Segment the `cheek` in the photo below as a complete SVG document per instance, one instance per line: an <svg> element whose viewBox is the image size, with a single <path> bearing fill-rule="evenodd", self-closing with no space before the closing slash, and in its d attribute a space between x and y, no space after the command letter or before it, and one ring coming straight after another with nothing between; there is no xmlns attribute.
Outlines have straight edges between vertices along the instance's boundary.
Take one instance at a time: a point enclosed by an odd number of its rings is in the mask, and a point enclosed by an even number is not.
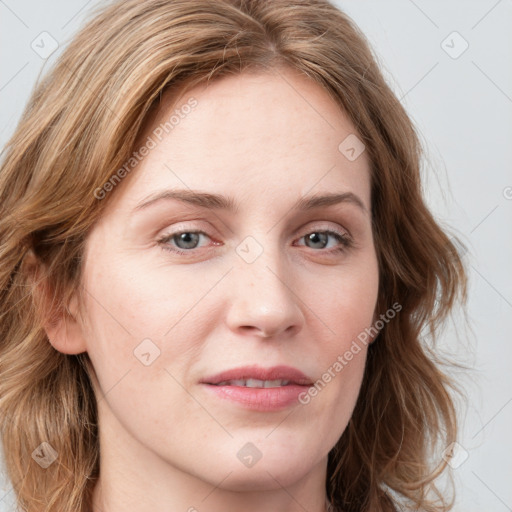
<svg viewBox="0 0 512 512"><path fill-rule="evenodd" d="M174 267L172 273L163 267L128 257L118 257L115 266L108 259L97 255L94 265L84 271L84 286L87 290L85 307L87 315L86 336L89 356L95 369L102 392L106 393L122 380L132 401L145 390L152 393L154 389L166 389L173 382L168 370L181 382L189 369L199 360L206 333L212 330L210 324L218 318L214 306L206 295L222 277L224 269L215 269L202 273L200 278L191 269ZM147 397L140 396L142 403L147 402Z"/></svg>
<svg viewBox="0 0 512 512"><path fill-rule="evenodd" d="M108 266L108 274L98 261L89 274L84 274L84 285L88 291L86 303L87 316L86 333L88 353L94 367L99 387L98 394L104 415L112 413L111 421L119 422L135 437L142 437L151 446L152 437L168 429L171 419L179 424L179 418L185 417L192 421L200 421L202 412L192 400L188 399L179 383L183 381L183 375L198 357L201 338L197 334L197 323L192 325L189 318L198 314L187 316L201 295L199 289L183 293L186 279L170 282L155 278L150 272L140 268L134 270L127 265ZM178 421L172 411L180 410Z"/></svg>
<svg viewBox="0 0 512 512"><path fill-rule="evenodd" d="M309 292L310 299L318 310L318 316L324 321L326 329L330 334L329 351L332 359L333 352L337 352L347 350L353 340L357 339L366 329L372 325L378 296L379 278L377 261L374 255L369 255L358 260L356 264L341 268L339 272L331 276L327 287L318 289L313 294ZM359 339L364 339L364 334Z"/></svg>
<svg viewBox="0 0 512 512"><path fill-rule="evenodd" d="M322 428L319 424L323 422L325 427L327 422L337 433L330 440L334 442L344 429L350 418L358 396L364 372L368 345L371 340L371 331L378 294L378 268L376 258L370 254L367 259L359 259L356 266L340 268L340 272L323 288L317 287L313 293L309 293L309 302L316 316L322 320L322 330L326 336L318 336L322 343L322 350L315 353L317 365L321 370L315 386L301 399L313 422L317 422L317 428ZM326 410L333 412L328 417L321 412Z"/></svg>
<svg viewBox="0 0 512 512"><path fill-rule="evenodd" d="M109 339L109 346L126 349L124 339L129 338L134 342L147 338L160 339L170 332L186 314L190 310L196 305L204 292L205 282L194 278L190 273L176 271L172 276L157 268L144 268L145 262L127 258L114 265L107 262L95 264L91 271L84 275L84 285L88 292L87 303L87 312L91 325L97 329L101 327L100 338L107 329L120 335Z"/></svg>

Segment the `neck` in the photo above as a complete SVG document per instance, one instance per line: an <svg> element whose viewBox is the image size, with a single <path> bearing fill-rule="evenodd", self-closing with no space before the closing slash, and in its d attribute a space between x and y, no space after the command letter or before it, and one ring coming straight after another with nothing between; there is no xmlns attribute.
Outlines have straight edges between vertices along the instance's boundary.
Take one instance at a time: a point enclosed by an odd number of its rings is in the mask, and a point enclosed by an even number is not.
<svg viewBox="0 0 512 512"><path fill-rule="evenodd" d="M191 481L178 475L159 486L149 475L138 474L136 479L132 473L125 479L123 474L116 471L116 477L110 472L101 475L94 489L91 512L162 512L170 510L180 510L188 512L237 512L242 509L246 512L258 512L262 510L270 512L328 512L332 511L323 491L316 492L308 482L303 485L283 487L279 489L241 492L233 491L228 488L216 487L205 482ZM219 484L228 486L229 477ZM183 486L184 481L187 485Z"/></svg>
<svg viewBox="0 0 512 512"><path fill-rule="evenodd" d="M259 512L263 510L270 512L328 512L325 491L327 456L307 473L291 481L276 471L266 471L264 475L250 481L242 480L233 471L218 469L216 482L201 477L201 467L194 472L173 465L132 438L108 411L104 410L100 417L100 441L101 451L99 479L93 491L92 512L162 512L170 510L189 512Z"/></svg>

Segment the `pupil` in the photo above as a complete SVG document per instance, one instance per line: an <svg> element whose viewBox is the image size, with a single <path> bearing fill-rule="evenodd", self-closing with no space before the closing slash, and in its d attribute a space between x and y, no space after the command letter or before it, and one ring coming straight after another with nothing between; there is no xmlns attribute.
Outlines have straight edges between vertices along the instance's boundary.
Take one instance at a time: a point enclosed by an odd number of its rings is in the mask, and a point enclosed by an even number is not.
<svg viewBox="0 0 512 512"><path fill-rule="evenodd" d="M194 248L194 247L197 243L198 242L199 234L195 233L182 233L179 235L177 235L178 239L177 238L177 243L178 247L183 248L188 248L186 249ZM185 247L184 247L180 245L181 241L185 243Z"/></svg>
<svg viewBox="0 0 512 512"><path fill-rule="evenodd" d="M327 234L325 233L313 233L306 237L307 239L315 244L320 242L321 248L325 247L327 243Z"/></svg>

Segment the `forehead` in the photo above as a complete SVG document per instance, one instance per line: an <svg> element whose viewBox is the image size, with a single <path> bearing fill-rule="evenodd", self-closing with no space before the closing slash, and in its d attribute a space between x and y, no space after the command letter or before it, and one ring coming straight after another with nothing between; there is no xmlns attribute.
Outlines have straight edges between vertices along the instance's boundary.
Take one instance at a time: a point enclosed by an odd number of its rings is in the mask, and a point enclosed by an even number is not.
<svg viewBox="0 0 512 512"><path fill-rule="evenodd" d="M146 122L143 138L159 126L164 126L174 115L173 132L179 131L182 136L202 138L203 148L215 145L217 139L223 141L227 135L233 140L243 142L273 140L279 135L275 145L284 145L285 141L305 143L309 139L318 146L318 136L325 139L326 146L338 140L340 132L353 133L357 132L351 121L323 87L296 70L286 69L276 69L265 72L244 72L240 74L227 76L183 90L166 91ZM187 103L193 99L198 105L189 113ZM238 149L233 145L232 152Z"/></svg>
<svg viewBox="0 0 512 512"><path fill-rule="evenodd" d="M265 73L246 73L221 78L180 91L166 91L147 119L136 145L138 149L151 142L152 148L140 161L130 176L125 198L132 204L143 196L162 188L179 188L204 189L208 186L211 191L248 199L273 192L283 198L288 195L295 200L308 193L349 190L362 197L364 203L369 209L369 165L364 151L357 159L349 160L340 148L346 139L357 135L351 121L322 87L309 78L289 69Z"/></svg>

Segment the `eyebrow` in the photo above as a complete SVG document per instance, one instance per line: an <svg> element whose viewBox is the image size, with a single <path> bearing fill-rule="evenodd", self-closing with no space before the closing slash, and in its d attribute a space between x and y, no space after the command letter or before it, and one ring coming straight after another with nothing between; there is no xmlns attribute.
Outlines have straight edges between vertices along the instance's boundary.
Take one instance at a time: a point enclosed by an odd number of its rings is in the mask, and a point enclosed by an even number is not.
<svg viewBox="0 0 512 512"><path fill-rule="evenodd" d="M175 200L203 208L217 210L224 210L233 213L238 213L238 205L232 197L188 189L177 189L173 190L166 190L154 193L145 198L134 208L133 213L145 209L154 204L163 200ZM300 211L307 211L322 207L327 207L342 203L348 203L353 204L366 213L367 209L361 199L355 194L351 192L344 192L342 193L331 193L302 197L292 206L291 210Z"/></svg>

